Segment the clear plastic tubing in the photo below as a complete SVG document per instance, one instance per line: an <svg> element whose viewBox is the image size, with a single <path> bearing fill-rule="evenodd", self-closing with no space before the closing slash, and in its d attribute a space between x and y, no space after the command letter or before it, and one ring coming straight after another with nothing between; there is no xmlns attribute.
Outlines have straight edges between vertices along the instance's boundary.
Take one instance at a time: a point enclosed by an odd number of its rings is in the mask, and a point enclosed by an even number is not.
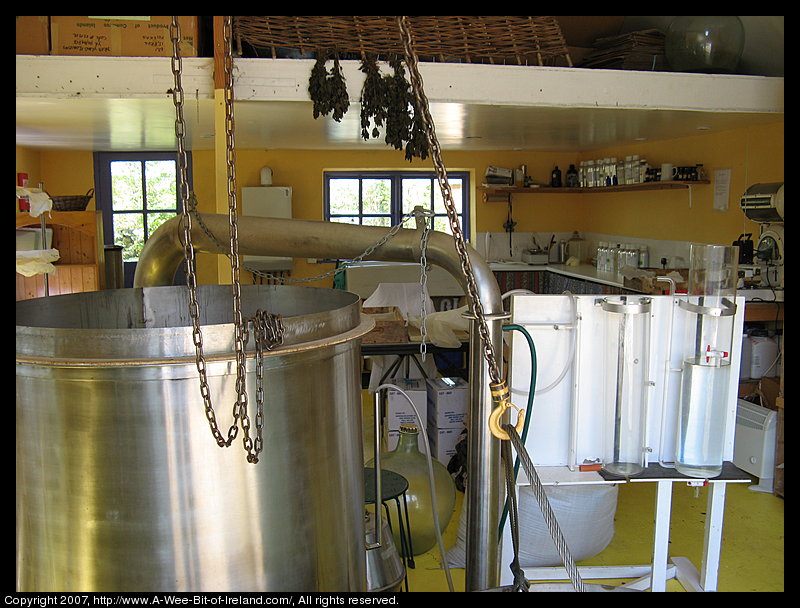
<svg viewBox="0 0 800 608"><path fill-rule="evenodd" d="M714 478L722 472L726 418L729 400L732 345L737 275L738 247L714 245L691 244L688 298L678 302L683 314L688 315L683 343L681 391L678 418L675 468L682 474L698 478Z"/></svg>
<svg viewBox="0 0 800 608"><path fill-rule="evenodd" d="M605 298L599 302L606 314L606 342L608 349L605 389L604 444L603 469L611 474L628 477L640 474L647 465L645 439L646 408L649 356L651 299L646 297L621 296L616 298Z"/></svg>

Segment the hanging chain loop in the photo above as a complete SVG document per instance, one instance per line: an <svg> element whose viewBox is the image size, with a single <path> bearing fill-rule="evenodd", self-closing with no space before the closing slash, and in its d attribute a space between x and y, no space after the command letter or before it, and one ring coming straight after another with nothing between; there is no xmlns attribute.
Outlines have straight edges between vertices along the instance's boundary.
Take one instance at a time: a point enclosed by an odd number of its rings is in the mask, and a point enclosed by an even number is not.
<svg viewBox="0 0 800 608"><path fill-rule="evenodd" d="M233 408L233 421L225 438L220 430L213 407L208 381L207 366L204 355L199 306L197 300L196 261L192 240L192 215L196 217L202 230L224 249L202 222L198 213L196 196L188 188L188 167L185 141L186 129L183 114L182 62L179 47L181 36L179 20L173 15L170 30L173 47L172 68L174 79L173 100L176 110L176 133L178 153L178 194L182 212L182 234L189 299L189 313L192 323L192 334L196 355L196 365L200 380L200 390L206 416L213 436L220 447L229 447L237 436L240 422L243 433L243 443L249 463L256 463L263 448L263 355L265 349L270 350L283 343L284 331L281 317L259 309L252 320L243 320L241 312L241 295L239 271L234 134L231 17L225 17L223 31L225 46L224 64L225 80L224 94L225 98L226 161L230 228L229 250L232 272L233 318L235 335L234 340L236 363L236 398ZM252 322L254 340L256 347L256 395L257 409L255 419L256 429L255 436L251 436L246 385L246 347L249 337L248 326Z"/></svg>

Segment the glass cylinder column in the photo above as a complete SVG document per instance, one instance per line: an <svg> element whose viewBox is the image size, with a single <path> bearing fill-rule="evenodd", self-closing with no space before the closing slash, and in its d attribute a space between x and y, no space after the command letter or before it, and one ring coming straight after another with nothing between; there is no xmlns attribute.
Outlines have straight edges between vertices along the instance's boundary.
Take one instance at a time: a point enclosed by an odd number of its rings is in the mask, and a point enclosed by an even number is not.
<svg viewBox="0 0 800 608"><path fill-rule="evenodd" d="M627 477L641 473L646 465L646 451L644 433L646 418L646 390L648 379L651 299L646 297L621 296L617 298L606 298L600 301L601 307L608 313L606 321L607 366L605 400L603 469L609 473Z"/></svg>
<svg viewBox="0 0 800 608"><path fill-rule="evenodd" d="M683 343L683 363L678 423L677 428L676 469L685 475L700 478L718 477L722 470L730 385L731 362L737 275L738 247L700 244L691 244L688 298L678 302L683 314L687 315Z"/></svg>

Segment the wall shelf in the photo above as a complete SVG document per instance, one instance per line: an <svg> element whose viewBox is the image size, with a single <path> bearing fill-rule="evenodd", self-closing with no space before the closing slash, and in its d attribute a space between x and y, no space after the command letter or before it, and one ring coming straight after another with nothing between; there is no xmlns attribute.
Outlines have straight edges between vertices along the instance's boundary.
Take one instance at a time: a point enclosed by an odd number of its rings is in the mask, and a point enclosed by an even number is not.
<svg viewBox="0 0 800 608"><path fill-rule="evenodd" d="M707 185L711 182L707 180L694 180L692 181L670 181L648 182L633 184L589 188L585 187L518 187L484 186L484 202L506 202L504 201L492 201L488 198L514 194L582 194L586 193L593 194L616 192L645 191L687 189L694 185Z"/></svg>

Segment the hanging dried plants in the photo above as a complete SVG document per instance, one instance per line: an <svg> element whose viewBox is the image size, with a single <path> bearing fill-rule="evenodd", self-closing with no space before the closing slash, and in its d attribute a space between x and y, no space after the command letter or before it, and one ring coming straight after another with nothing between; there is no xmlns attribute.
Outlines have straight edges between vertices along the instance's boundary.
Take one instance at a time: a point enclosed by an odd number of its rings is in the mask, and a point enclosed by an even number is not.
<svg viewBox="0 0 800 608"><path fill-rule="evenodd" d="M332 118L339 123L349 108L349 100L344 79L338 57L334 55L334 66L329 74L325 66L328 59L328 53L320 52L311 73L308 90L313 103L313 115L315 119L332 113Z"/></svg>
<svg viewBox="0 0 800 608"><path fill-rule="evenodd" d="M385 142L398 150L405 150L405 158L410 162L415 156L424 160L428 155L428 142L410 85L406 78L402 58L394 57L388 62L392 70L392 75L381 75L376 59L363 56L360 69L366 75L360 98L361 108L361 134L364 140L380 137L379 127L385 127ZM329 74L325 66L329 58L327 53L320 53L311 73L308 90L313 103L313 114L315 119L332 113L333 120L340 121L350 105L338 57L334 57L334 66Z"/></svg>
<svg viewBox="0 0 800 608"><path fill-rule="evenodd" d="M403 150L404 142L410 139L411 118L409 112L412 100L411 88L405 77L405 72L401 60L397 56L388 62L393 71L392 77L387 77L387 118L385 142L398 150Z"/></svg>
<svg viewBox="0 0 800 608"><path fill-rule="evenodd" d="M387 99L388 91L385 80L381 75L376 60L371 57L365 56L362 60L360 70L366 74L360 100L361 106L361 118L362 136L364 140L369 140L370 136L376 139L380 135L378 127L383 125L387 118ZM369 127L371 121L375 123L370 133Z"/></svg>

